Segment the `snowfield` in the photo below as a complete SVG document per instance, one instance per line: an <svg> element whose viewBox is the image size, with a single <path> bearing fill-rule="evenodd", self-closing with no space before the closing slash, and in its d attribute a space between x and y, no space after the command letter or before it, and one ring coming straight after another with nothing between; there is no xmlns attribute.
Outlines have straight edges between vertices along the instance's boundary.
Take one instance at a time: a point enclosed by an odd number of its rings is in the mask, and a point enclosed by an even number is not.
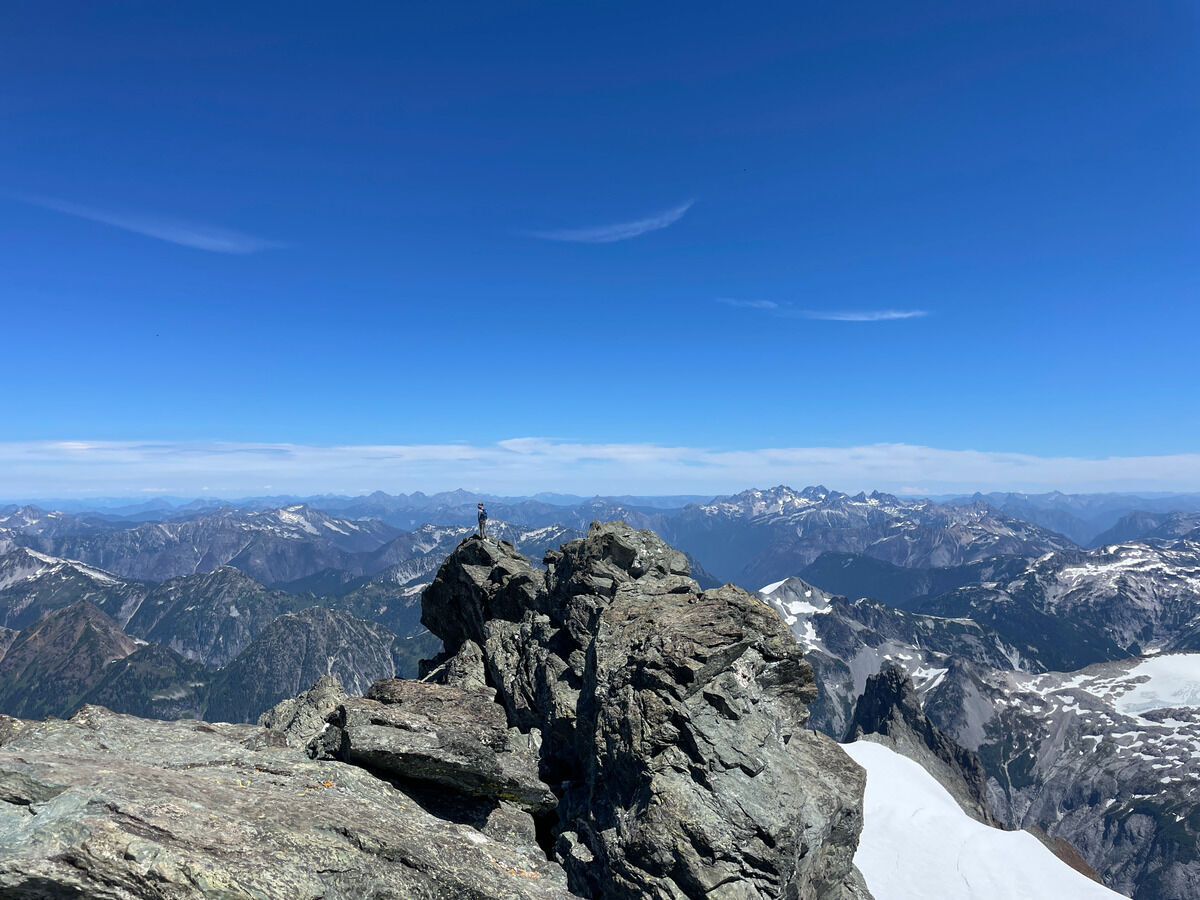
<svg viewBox="0 0 1200 900"><path fill-rule="evenodd" d="M1127 715L1136 715L1149 710L1200 706L1200 654L1179 653L1153 657L1140 662L1128 672L1127 679L1137 682L1133 688L1116 700L1115 705L1118 711Z"/></svg>
<svg viewBox="0 0 1200 900"><path fill-rule="evenodd" d="M842 746L867 772L864 806L865 822L855 860L876 900L928 900L934 898L965 900L1112 900L1123 896L1093 881L1063 863L1033 835L1023 831L1004 831L983 825L966 815L946 790L918 764L886 747L866 740Z"/></svg>

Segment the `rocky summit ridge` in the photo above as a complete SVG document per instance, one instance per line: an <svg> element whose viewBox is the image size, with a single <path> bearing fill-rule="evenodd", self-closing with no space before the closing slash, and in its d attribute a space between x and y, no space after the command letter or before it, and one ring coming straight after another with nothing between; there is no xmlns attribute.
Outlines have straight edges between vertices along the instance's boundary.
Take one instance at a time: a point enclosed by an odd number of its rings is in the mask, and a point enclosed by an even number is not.
<svg viewBox="0 0 1200 900"><path fill-rule="evenodd" d="M423 622L444 644L445 652L424 666L424 680L384 679L356 699L329 678L265 715L258 726L152 722L87 706L67 721L0 720L0 896L37 897L481 898L566 897L738 900L849 900L870 897L852 861L862 823L863 772L831 739L805 728L816 685L812 671L781 618L760 600L730 585L701 592L682 555L652 534L617 523L594 523L586 536L549 553L541 570L507 544L468 537L452 552L423 596Z"/></svg>

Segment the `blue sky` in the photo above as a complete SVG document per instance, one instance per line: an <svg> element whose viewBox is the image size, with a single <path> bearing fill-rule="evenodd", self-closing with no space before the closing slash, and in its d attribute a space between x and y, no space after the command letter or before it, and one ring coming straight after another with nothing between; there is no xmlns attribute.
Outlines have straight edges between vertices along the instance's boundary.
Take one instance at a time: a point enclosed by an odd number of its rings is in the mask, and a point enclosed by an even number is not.
<svg viewBox="0 0 1200 900"><path fill-rule="evenodd" d="M440 467L414 468L399 451L361 487L406 490L464 486L576 490L643 490L644 464L603 447L679 448L676 468L652 477L664 490L738 490L768 473L690 456L820 447L842 460L837 487L923 488L945 474L942 464L901 476L851 465L857 448L887 445L1055 460L1003 475L984 466L957 475L965 487L1199 487L1200 393L1195 387L1200 189L1200 9L1192 3L382 4L339 9L317 4L175 4L11 3L0 36L0 284L11 387L0 399L0 458L38 463L0 479L3 496L122 490L257 490L263 478L214 465L228 447L356 448L469 446L486 455L528 437L578 451L555 469L471 470L436 452ZM1084 479L1062 459L1148 459ZM80 447L157 447L134 462L99 462ZM280 489L345 481L312 462ZM815 481L800 462L788 479Z"/></svg>

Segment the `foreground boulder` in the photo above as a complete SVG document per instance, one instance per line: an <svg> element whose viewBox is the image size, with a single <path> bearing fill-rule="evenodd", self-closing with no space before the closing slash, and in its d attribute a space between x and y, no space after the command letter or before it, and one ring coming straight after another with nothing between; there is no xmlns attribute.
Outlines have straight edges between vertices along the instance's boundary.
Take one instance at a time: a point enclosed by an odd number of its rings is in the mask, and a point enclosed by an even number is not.
<svg viewBox="0 0 1200 900"><path fill-rule="evenodd" d="M559 798L552 853L566 867L572 891L595 898L704 898L736 900L844 898L868 896L852 861L862 823L863 772L831 739L806 730L807 706L817 694L813 674L781 618L761 601L732 586L702 592L688 574L686 559L650 532L633 530L622 523L593 524L587 536L547 555L544 573L504 543L468 538L452 553L423 597L423 623L444 642L446 652L429 667L429 677L450 685L485 685L496 692L511 724L539 745L541 773Z"/></svg>
<svg viewBox="0 0 1200 900"><path fill-rule="evenodd" d="M348 697L340 681L332 675L323 675L315 682L312 687L293 698L283 700L259 717L258 724L263 727L282 732L285 736L289 746L304 747L314 738L325 730L326 720Z"/></svg>
<svg viewBox="0 0 1200 900"><path fill-rule="evenodd" d="M414 785L435 786L480 800L510 803L531 813L550 809L557 803L547 786L538 779L537 759L515 728L510 735L502 708L486 695L449 686L386 678L372 686L365 698L345 700L329 718L329 727L317 737L312 746L313 756L343 760Z"/></svg>
<svg viewBox="0 0 1200 900"><path fill-rule="evenodd" d="M286 745L283 734L256 726L153 721L115 714L99 707L85 707L68 721L25 722L0 717L0 897L85 897L97 900L140 898L257 898L261 900L432 900L514 900L521 897L554 900L569 897L564 876L533 840L498 840L467 824L436 817L403 791L355 766L312 760Z"/></svg>

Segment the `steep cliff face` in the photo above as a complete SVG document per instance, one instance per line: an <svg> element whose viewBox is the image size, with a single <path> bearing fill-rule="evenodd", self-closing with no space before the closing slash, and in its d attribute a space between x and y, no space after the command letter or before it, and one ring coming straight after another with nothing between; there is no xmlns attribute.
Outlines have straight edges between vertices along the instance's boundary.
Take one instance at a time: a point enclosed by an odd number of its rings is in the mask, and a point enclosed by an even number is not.
<svg viewBox="0 0 1200 900"><path fill-rule="evenodd" d="M959 745L937 728L923 712L912 681L903 669L895 665L887 665L879 673L868 678L865 691L858 701L846 735L846 741L867 740L882 744L917 762L945 788L966 813L984 824L995 826L996 821L988 805L986 772L977 755Z"/></svg>
<svg viewBox="0 0 1200 900"><path fill-rule="evenodd" d="M778 614L747 593L731 586L702 592L689 576L685 557L652 534L617 523L595 524L586 537L547 555L544 573L506 544L468 538L453 552L424 596L423 622L447 647L428 677L457 687L494 689L510 724L539 745L541 774L559 800L546 840L577 893L598 898L840 898L866 895L852 860L861 824L862 772L831 739L806 730L807 706L817 693L811 669Z"/></svg>

